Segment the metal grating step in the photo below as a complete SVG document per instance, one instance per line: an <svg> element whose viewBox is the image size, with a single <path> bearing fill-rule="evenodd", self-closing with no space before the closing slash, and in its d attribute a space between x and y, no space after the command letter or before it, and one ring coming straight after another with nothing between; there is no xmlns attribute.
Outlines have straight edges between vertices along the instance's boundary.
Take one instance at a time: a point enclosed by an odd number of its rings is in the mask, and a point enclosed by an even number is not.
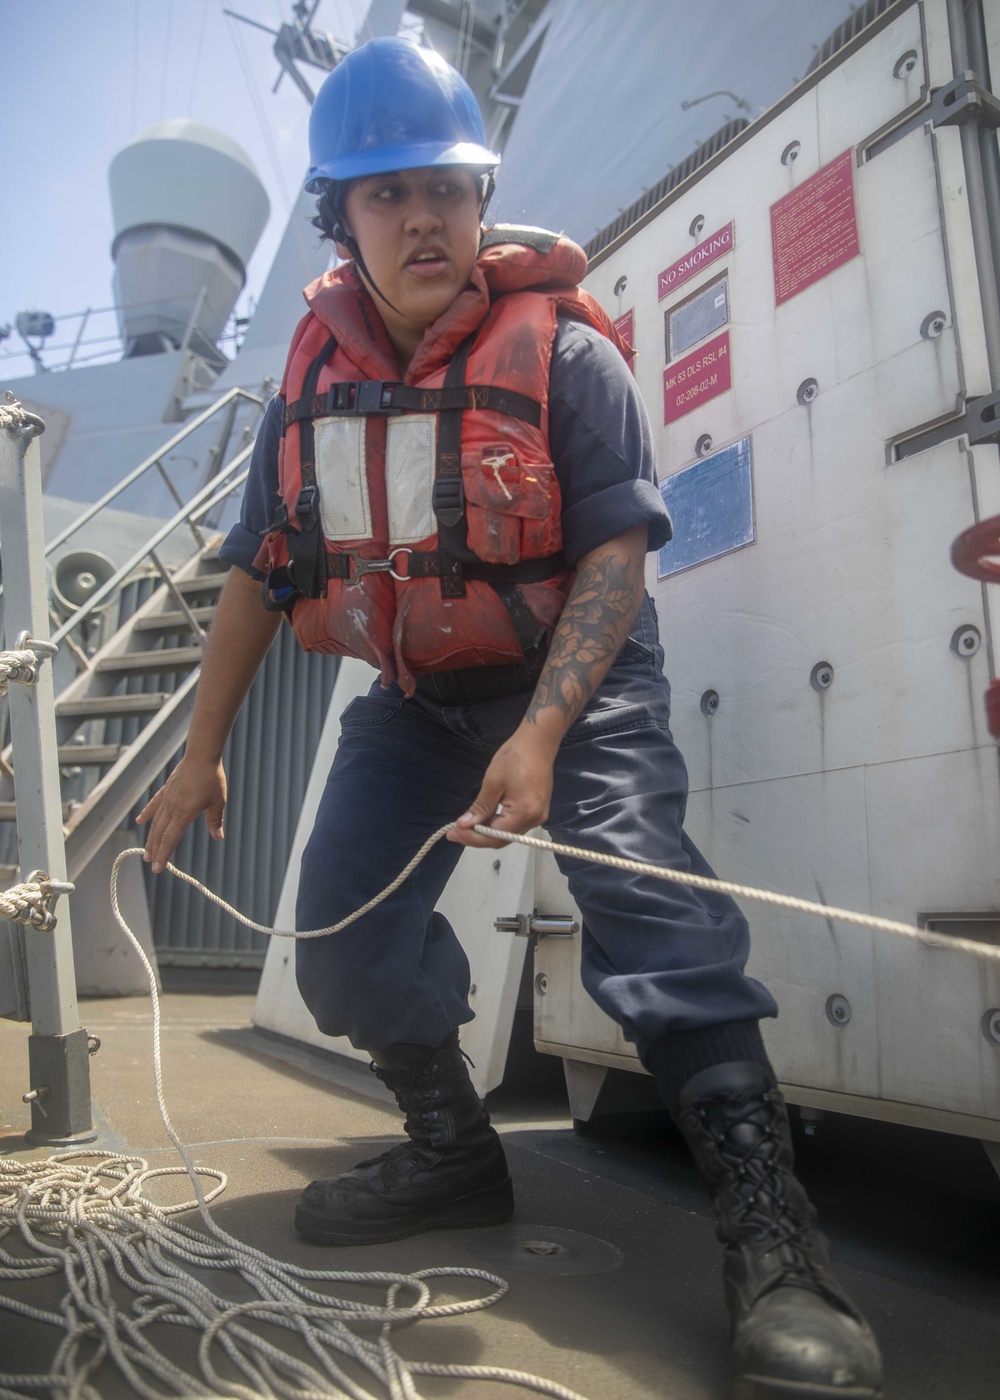
<svg viewBox="0 0 1000 1400"><path fill-rule="evenodd" d="M228 575L228 571L200 575L194 578L183 580L176 580L174 585L179 593L185 596L206 592L220 593Z"/></svg>
<svg viewBox="0 0 1000 1400"><path fill-rule="evenodd" d="M116 762L123 751L123 745L110 744L112 745L65 745L58 748L58 759L61 766L108 766Z"/></svg>
<svg viewBox="0 0 1000 1400"><path fill-rule="evenodd" d="M200 665L203 655L201 647L186 647L120 654L97 662L95 669L103 673L140 674L157 674L187 669Z"/></svg>
<svg viewBox="0 0 1000 1400"><path fill-rule="evenodd" d="M168 698L165 692L153 692L145 694L89 697L70 701L56 702L56 715L60 718L78 717L94 719L131 716L156 713Z"/></svg>
<svg viewBox="0 0 1000 1400"><path fill-rule="evenodd" d="M190 624L185 614L179 611L171 611L135 620L134 627L135 632L190 630ZM190 609L194 618L199 623L210 622L215 612L214 606L201 606Z"/></svg>

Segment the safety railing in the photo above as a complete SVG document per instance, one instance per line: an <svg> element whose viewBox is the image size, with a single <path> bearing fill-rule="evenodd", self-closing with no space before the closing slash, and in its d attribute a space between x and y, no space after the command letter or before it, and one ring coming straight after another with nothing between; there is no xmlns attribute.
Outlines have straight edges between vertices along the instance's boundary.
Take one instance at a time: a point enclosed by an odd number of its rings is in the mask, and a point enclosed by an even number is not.
<svg viewBox="0 0 1000 1400"><path fill-rule="evenodd" d="M256 404L261 411L265 405L263 399L239 387L226 392L215 402L188 423L80 515L56 535L45 547L45 556L50 555L145 474L155 468L162 470L162 462L173 450L223 409L241 400Z"/></svg>
<svg viewBox="0 0 1000 1400"><path fill-rule="evenodd" d="M238 453L230 462L167 521L74 612L52 635L53 644L62 641L138 567L149 557L160 572L165 572L155 553L158 546L180 527L185 525L194 526L197 521L202 519L218 504L238 489L246 479L249 469L240 470L251 454L253 447L252 441Z"/></svg>
<svg viewBox="0 0 1000 1400"><path fill-rule="evenodd" d="M169 454L221 413L227 414L224 429L211 452L221 456L230 438L241 401L255 407L258 416L265 406L263 398L238 387L228 391L179 430L46 543L43 553L47 558L77 534L149 472L159 471L179 509L66 620L59 625L53 640L65 641L79 668L87 666L89 660L70 634L147 560L173 596L178 609L185 616L197 643L203 642L205 634L180 591L173 584L171 573L157 553L159 546L180 527L190 528L197 550L203 549L206 542L199 525L246 481L247 469L240 471L253 449L252 423L243 428L250 441L188 501L184 501L162 465ZM4 589L0 583L0 599Z"/></svg>

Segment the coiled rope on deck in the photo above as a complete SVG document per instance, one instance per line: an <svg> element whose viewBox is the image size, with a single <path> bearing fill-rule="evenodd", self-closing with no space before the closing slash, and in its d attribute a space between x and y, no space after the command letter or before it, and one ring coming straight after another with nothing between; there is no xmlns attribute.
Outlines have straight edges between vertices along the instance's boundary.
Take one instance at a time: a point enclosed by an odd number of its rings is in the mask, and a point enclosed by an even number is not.
<svg viewBox="0 0 1000 1400"><path fill-rule="evenodd" d="M0 1162L0 1278L24 1280L64 1272L69 1290L56 1312L4 1297L0 1304L22 1316L66 1330L48 1374L0 1374L0 1397L23 1400L38 1393L91 1400L100 1393L90 1381L108 1358L139 1396L160 1400L166 1395L245 1397L347 1397L351 1400L377 1400L357 1376L367 1372L393 1400L416 1400L415 1374L429 1374L513 1382L561 1400L582 1400L566 1387L507 1368L405 1362L390 1344L391 1327L418 1320L463 1315L495 1304L508 1291L505 1281L476 1268L435 1268L411 1273L308 1270L275 1260L229 1235L211 1217L207 1204L226 1187L226 1175L211 1168L195 1168L182 1147L186 1167L150 1169L141 1157L86 1151L63 1154L41 1162ZM199 1331L198 1375L176 1364L147 1332L153 1323L177 1324ZM154 1205L143 1189L154 1178L186 1173L194 1179L197 1199L166 1207ZM471 1300L433 1304L429 1281L461 1277L485 1281L493 1291ZM310 1356L307 1361L244 1326L252 1318L298 1336ZM364 1303L318 1290L313 1284L369 1285L385 1288L384 1303ZM258 1296L246 1302L203 1281L207 1272L239 1278ZM166 1218L197 1206L209 1234ZM218 1184L205 1196L196 1174L214 1177ZM20 1249L15 1253L1 1246L17 1227ZM129 1308L122 1301L122 1283L137 1295ZM224 1353L231 1365L220 1371L217 1353Z"/></svg>
<svg viewBox="0 0 1000 1400"><path fill-rule="evenodd" d="M421 1400L414 1378L420 1375L505 1382L561 1400L585 1400L575 1391L547 1379L507 1367L406 1361L392 1346L391 1328L418 1320L459 1316L493 1306L509 1289L504 1279L479 1268L454 1266L412 1272L309 1270L273 1259L222 1230L207 1207L228 1183L224 1172L195 1165L171 1122L163 1089L159 1000L153 967L118 907L117 878L122 859L143 853L134 847L114 861L111 884L114 915L140 958L151 989L155 1094L164 1127L185 1166L151 1169L142 1157L88 1150L60 1154L38 1162L0 1161L0 1278L23 1280L64 1273L68 1290L56 1312L0 1296L0 1307L66 1331L48 1374L0 1373L0 1400L31 1400L40 1392L69 1400L98 1400L91 1378L108 1359L143 1400L163 1400L166 1395L221 1397L294 1397L298 1400ZM199 1331L198 1374L182 1368L161 1349L147 1330L155 1323L171 1323ZM143 1189L153 1179L187 1173L196 1199L167 1207L155 1204ZM480 1296L447 1303L433 1302L430 1280L478 1280L491 1290ZM239 1278L258 1295L251 1301L235 1299L189 1272L194 1268ZM384 1303L362 1303L321 1290L312 1284L374 1286L385 1289ZM252 1319L282 1330L309 1352L308 1361L243 1325ZM207 1234L166 1217L197 1208ZM168 869L226 908L230 906L174 866ZM392 885L354 917L389 895L418 863L416 858ZM377 1396L358 1380L359 1371L381 1387ZM136 1294L130 1308L121 1301L121 1284ZM198 1177L211 1177L218 1183L206 1196ZM226 1375L216 1367L220 1349L229 1361ZM249 927L261 928L234 910L230 911ZM11 1236L17 1241L16 1252L3 1246Z"/></svg>

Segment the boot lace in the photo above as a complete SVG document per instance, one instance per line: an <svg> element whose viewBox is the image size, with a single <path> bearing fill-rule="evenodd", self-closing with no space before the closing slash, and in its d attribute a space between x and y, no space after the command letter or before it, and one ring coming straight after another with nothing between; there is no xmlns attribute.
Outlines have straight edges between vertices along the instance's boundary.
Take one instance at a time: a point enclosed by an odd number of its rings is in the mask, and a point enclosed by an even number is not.
<svg viewBox="0 0 1000 1400"><path fill-rule="evenodd" d="M395 1095L398 1105L405 1113L404 1129L406 1140L395 1145L377 1156L357 1163L358 1168L386 1163L393 1171L403 1158L422 1166L432 1165L439 1156L436 1146L438 1112L434 1106L441 1099L441 1092L434 1083L438 1073L438 1066L436 1062L407 1071L388 1071L371 1062L369 1068Z"/></svg>
<svg viewBox="0 0 1000 1400"><path fill-rule="evenodd" d="M728 1104L726 1113L713 1112L710 1105L699 1105L700 1125L712 1141L718 1157L725 1167L727 1194L733 1235L757 1254L781 1250L781 1275L772 1286L801 1286L828 1296L830 1291L809 1248L809 1237L814 1235L814 1224L788 1197L790 1170L780 1161L783 1142L778 1103L770 1093L750 1097L741 1105ZM752 1128L757 1134L752 1142L740 1141L739 1128Z"/></svg>

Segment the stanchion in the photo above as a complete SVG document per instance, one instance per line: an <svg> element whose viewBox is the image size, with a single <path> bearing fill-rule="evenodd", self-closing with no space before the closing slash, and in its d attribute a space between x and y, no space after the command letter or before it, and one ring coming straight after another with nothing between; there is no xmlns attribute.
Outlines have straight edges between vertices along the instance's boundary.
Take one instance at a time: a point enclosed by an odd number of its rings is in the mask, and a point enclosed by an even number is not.
<svg viewBox="0 0 1000 1400"><path fill-rule="evenodd" d="M14 402L0 403L0 548L2 552L5 613L8 645L16 638L39 660L29 678L11 675L8 689L20 866L22 873L43 871L54 884L66 881L52 670L47 658L49 629L46 576L42 547L44 539L40 460L37 438L45 425ZM27 977L32 1034L29 1039L29 1084L23 1097L31 1107L30 1143L51 1147L72 1146L93 1140L89 1063L92 1037L79 1025L69 908L63 899L54 928L36 926L26 933L17 928Z"/></svg>

